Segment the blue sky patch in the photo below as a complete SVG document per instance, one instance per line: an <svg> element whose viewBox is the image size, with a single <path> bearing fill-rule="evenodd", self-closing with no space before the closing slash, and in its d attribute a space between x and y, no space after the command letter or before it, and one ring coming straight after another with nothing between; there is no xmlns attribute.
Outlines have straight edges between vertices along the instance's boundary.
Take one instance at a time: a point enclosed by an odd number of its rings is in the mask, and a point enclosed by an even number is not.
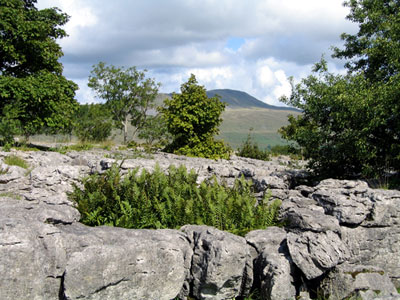
<svg viewBox="0 0 400 300"><path fill-rule="evenodd" d="M228 39L226 44L226 48L236 51L245 43L245 39L243 38L233 37Z"/></svg>

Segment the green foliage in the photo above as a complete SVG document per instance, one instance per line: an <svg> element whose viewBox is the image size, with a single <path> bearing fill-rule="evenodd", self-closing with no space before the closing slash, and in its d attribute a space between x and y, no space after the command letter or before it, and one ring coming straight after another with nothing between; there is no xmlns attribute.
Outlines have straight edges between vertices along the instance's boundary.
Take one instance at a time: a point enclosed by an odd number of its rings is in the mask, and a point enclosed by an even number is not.
<svg viewBox="0 0 400 300"><path fill-rule="evenodd" d="M218 127L222 121L221 114L225 108L225 104L217 97L208 98L204 87L197 84L196 77L192 74L187 82L181 85L181 94L173 94L172 99L166 99L163 106L160 110L164 117L167 125L168 130L172 135L172 142L166 147L166 151L191 156L196 156L216 159L219 158L229 158L230 150L222 141L215 141L213 136L219 133Z"/></svg>
<svg viewBox="0 0 400 300"><path fill-rule="evenodd" d="M107 109L104 104L87 104L85 105L80 105L80 106L75 116L75 133L79 140L83 142L102 142L109 138L111 134L112 130L112 124L110 112Z"/></svg>
<svg viewBox="0 0 400 300"><path fill-rule="evenodd" d="M0 110L7 123L1 125L13 129L21 127L22 133L27 137L42 130L47 127L55 131L70 125L73 112L77 105L74 95L77 88L76 84L62 76L62 65L58 60L63 54L55 40L66 36L65 31L59 28L68 21L68 15L59 12L56 8L37 10L34 5L37 1L7 0L0 0L0 7L0 65ZM10 110L7 106L13 108L13 114L10 115ZM18 131L11 131L10 135L14 135Z"/></svg>
<svg viewBox="0 0 400 300"><path fill-rule="evenodd" d="M322 177L350 177L359 176L380 178L391 172L398 172L400 168L400 53L400 4L396 1L351 0L344 3L352 9L347 18L359 24L359 32L355 35L343 34L342 37L345 41L345 49L335 49L335 57L351 59L346 65L349 71L348 75L336 75L329 73L324 60L316 64L314 74L302 80L300 84L293 85L291 97L283 100L289 104L303 110L303 115L289 118L289 125L281 129L282 135L287 139L296 141L304 150L304 157L309 160L309 167Z"/></svg>
<svg viewBox="0 0 400 300"><path fill-rule="evenodd" d="M261 160L267 161L270 160L269 153L266 149L264 150L259 149L259 148L258 144L254 141L252 136L251 133L253 129L251 128L246 140L244 141L242 145L238 150L237 155L243 157L251 158Z"/></svg>
<svg viewBox="0 0 400 300"><path fill-rule="evenodd" d="M14 136L21 133L20 128L20 121L17 119L21 111L17 106L7 105L3 107L0 122L0 135L1 139L0 144L6 149L4 150L9 150L14 143Z"/></svg>
<svg viewBox="0 0 400 300"><path fill-rule="evenodd" d="M105 62L100 62L97 66L93 66L89 80L88 86L94 90L100 98L106 100L107 106L111 112L115 126L123 131L124 135L124 145L128 142L127 132L129 123L137 129L135 130L140 130L146 123L147 114L148 109L152 108L157 95L160 84L156 84L154 80L149 78L145 78L145 71L138 71L136 67L124 68L118 68L114 66L106 66Z"/></svg>
<svg viewBox="0 0 400 300"><path fill-rule="evenodd" d="M280 205L279 201L270 202L266 196L259 204L252 193L252 184L243 178L237 180L231 189L224 184L219 184L215 178L197 185L197 175L193 170L188 172L184 166L177 168L171 165L168 171L168 175L164 174L157 165L153 173L143 170L140 175L137 168L122 178L119 168L115 165L103 174L94 174L83 180L84 190L75 185L70 197L76 203L82 217L81 221L90 226L105 225L118 226L128 228L177 228L186 224L205 224L242 235L251 230L263 228L276 224L278 211Z"/></svg>
<svg viewBox="0 0 400 300"><path fill-rule="evenodd" d="M295 141L303 149L305 158L309 160L309 167L320 176L327 177L350 177L362 175L367 176L381 176L390 166L391 170L400 170L400 144L398 134L400 127L400 104L397 100L400 95L400 76L391 77L388 83L371 83L362 74L352 75L335 75L330 73L324 68L316 68L316 75L311 75L292 88L292 97L283 99L286 103L303 109L303 114L295 118L290 116L289 120L290 124L280 130L283 137Z"/></svg>
<svg viewBox="0 0 400 300"><path fill-rule="evenodd" d="M143 127L139 131L138 137L145 140L147 145L152 146L156 145L160 146L164 146L167 144L171 137L168 131L166 123L163 117L160 113L155 116L148 116Z"/></svg>
<svg viewBox="0 0 400 300"><path fill-rule="evenodd" d="M363 71L365 75L369 80L375 81L387 81L393 76L397 75L400 70L400 5L399 1L387 0L380 1L366 0L351 0L345 2L345 6L350 7L350 14L346 17L351 21L359 24L359 31L355 34L349 34L343 33L341 37L345 41L344 49L335 48L335 57L348 59L346 66L350 71Z"/></svg>
<svg viewBox="0 0 400 300"><path fill-rule="evenodd" d="M27 169L29 168L29 164L23 159L18 156L14 155L11 155L4 157L4 163L10 166L18 166L22 168Z"/></svg>

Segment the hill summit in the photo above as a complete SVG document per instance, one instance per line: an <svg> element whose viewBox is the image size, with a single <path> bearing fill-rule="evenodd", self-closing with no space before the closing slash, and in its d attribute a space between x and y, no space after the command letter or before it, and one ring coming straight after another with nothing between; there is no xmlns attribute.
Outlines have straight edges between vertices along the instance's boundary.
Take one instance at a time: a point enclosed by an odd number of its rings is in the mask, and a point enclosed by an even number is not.
<svg viewBox="0 0 400 300"><path fill-rule="evenodd" d="M285 107L270 105L266 103L259 100L245 92L236 90L228 89L216 89L207 91L207 97L213 97L217 95L221 96L221 101L226 102L229 108L235 109L240 108L260 108L276 110L293 110L297 111L299 110L289 107Z"/></svg>

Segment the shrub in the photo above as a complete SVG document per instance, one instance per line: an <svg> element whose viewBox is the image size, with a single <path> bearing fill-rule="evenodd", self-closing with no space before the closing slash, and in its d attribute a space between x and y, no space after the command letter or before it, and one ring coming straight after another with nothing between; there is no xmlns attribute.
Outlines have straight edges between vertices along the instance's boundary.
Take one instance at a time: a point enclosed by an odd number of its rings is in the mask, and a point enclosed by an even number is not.
<svg viewBox="0 0 400 300"><path fill-rule="evenodd" d="M242 145L238 150L238 151L237 155L243 157L251 158L261 160L267 161L270 160L269 153L267 150L261 150L258 145L253 139L253 138L249 132L246 141L244 141Z"/></svg>
<svg viewBox="0 0 400 300"><path fill-rule="evenodd" d="M104 225L116 226L128 228L178 228L186 224L204 224L234 233L243 235L251 230L258 229L277 224L277 217L280 201L269 201L267 196L258 203L252 192L252 184L242 178L236 180L233 187L218 183L216 177L197 185L197 175L193 170L188 172L184 165L178 168L170 166L167 174L163 173L157 165L153 173L144 170L139 174L136 168L122 178L119 168L115 165L103 174L94 174L83 180L83 190L76 184L70 197L77 205L83 223L91 226Z"/></svg>
<svg viewBox="0 0 400 300"><path fill-rule="evenodd" d="M196 156L215 159L222 158L229 158L230 154L230 148L224 145L223 141L215 141L213 137L219 133L218 126L222 123L221 115L225 108L225 103L220 101L219 95L208 99L205 88L199 85L193 73L187 82L181 85L181 94L172 94L172 99L166 99L164 102L164 107L160 107L159 110L162 114L166 124L168 131L172 136L172 142L164 149L169 152L191 156Z"/></svg>
<svg viewBox="0 0 400 300"><path fill-rule="evenodd" d="M107 140L111 136L112 128L112 122L110 113L107 108L104 104L87 104L85 105L80 105L75 117L76 119L75 121L76 125L75 129L75 133L81 142L102 142Z"/></svg>
<svg viewBox="0 0 400 300"><path fill-rule="evenodd" d="M29 164L23 159L15 155L9 155L4 158L4 163L10 166L18 166L22 168L27 169L29 168Z"/></svg>
<svg viewBox="0 0 400 300"><path fill-rule="evenodd" d="M275 156L284 155L289 156L293 159L300 159L302 158L301 149L292 145L276 145L272 147L271 147L270 151L271 155Z"/></svg>

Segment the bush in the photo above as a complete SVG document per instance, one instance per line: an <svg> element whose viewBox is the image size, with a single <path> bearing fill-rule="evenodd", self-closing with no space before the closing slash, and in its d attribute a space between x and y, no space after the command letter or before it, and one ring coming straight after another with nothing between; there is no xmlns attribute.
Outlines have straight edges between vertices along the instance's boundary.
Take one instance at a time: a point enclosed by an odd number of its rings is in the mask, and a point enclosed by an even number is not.
<svg viewBox="0 0 400 300"><path fill-rule="evenodd" d="M91 226L106 225L130 228L178 228L186 224L204 224L234 233L243 235L251 230L264 228L268 226L277 224L277 216L280 203L277 199L271 203L266 196L259 204L252 191L252 184L244 179L237 179L233 187L231 188L217 182L216 177L197 185L197 175L193 170L189 172L184 166L177 168L170 165L167 176L157 165L153 173L143 170L140 175L137 168L122 178L119 168L115 165L103 174L94 174L83 180L83 191L77 184L69 196L76 203L81 215L81 222Z"/></svg>
<svg viewBox="0 0 400 300"><path fill-rule="evenodd" d="M301 149L298 148L292 145L276 145L272 147L271 147L270 151L271 155L275 156L284 155L289 156L293 159L301 159L302 155L301 153Z"/></svg>
<svg viewBox="0 0 400 300"><path fill-rule="evenodd" d="M75 119L76 117L75 124L76 122L75 132L77 136L81 142L102 142L106 140L111 136L112 128L112 122L110 113L107 109L105 105L101 104L88 104L84 105L80 105L79 109L76 114Z"/></svg>
<svg viewBox="0 0 400 300"><path fill-rule="evenodd" d="M267 161L270 160L269 153L267 150L261 150L258 145L253 139L253 138L249 132L247 139L246 139L238 150L238 151L237 155L243 157Z"/></svg>
<svg viewBox="0 0 400 300"><path fill-rule="evenodd" d="M215 141L213 137L219 133L218 126L222 123L221 115L225 108L225 103L221 102L219 96L208 98L205 87L199 85L193 73L187 82L181 85L181 94L173 94L171 99L167 99L163 102L165 107L160 107L159 110L162 114L167 126L168 131L172 136L172 140L165 150L172 153L216 159L221 158L229 158L230 154L230 148L224 145L223 141Z"/></svg>

